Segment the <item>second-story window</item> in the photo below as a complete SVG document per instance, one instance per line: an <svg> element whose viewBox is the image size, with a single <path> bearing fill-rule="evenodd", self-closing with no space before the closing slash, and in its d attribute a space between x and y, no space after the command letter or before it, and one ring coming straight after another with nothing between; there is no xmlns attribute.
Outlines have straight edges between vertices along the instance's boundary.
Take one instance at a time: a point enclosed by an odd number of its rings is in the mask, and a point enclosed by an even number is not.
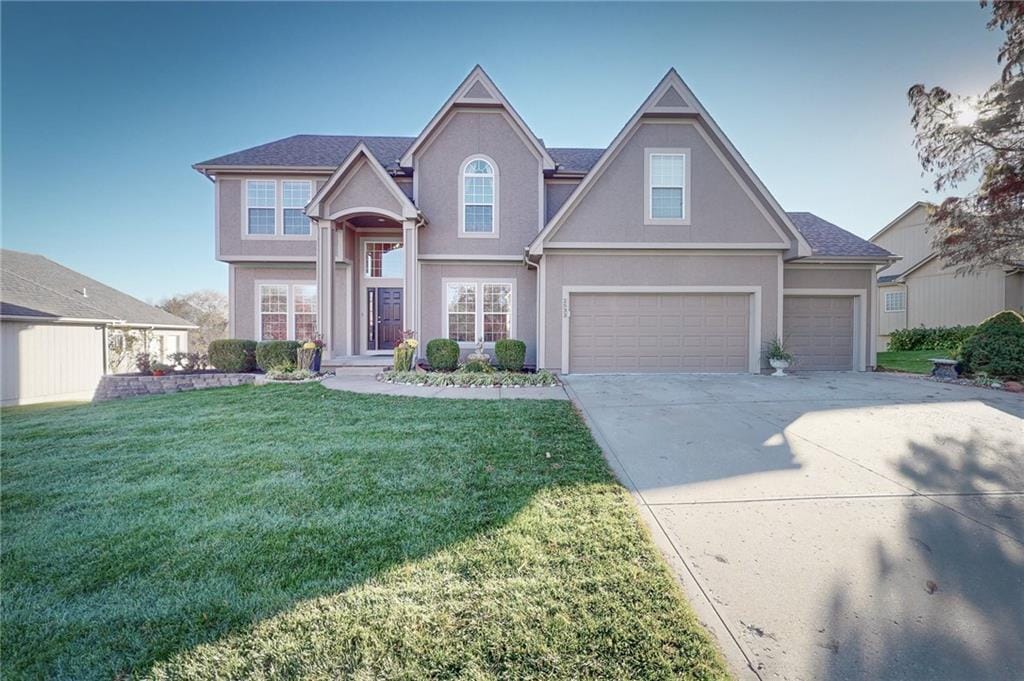
<svg viewBox="0 0 1024 681"><path fill-rule="evenodd" d="M312 182L307 180L284 180L282 184L283 224L283 233L287 235L310 235L310 220L304 215L304 209L310 200L312 191Z"/></svg>
<svg viewBox="0 0 1024 681"><path fill-rule="evenodd" d="M247 233L253 235L274 235L276 231L276 182L272 180L248 180L247 185Z"/></svg>
<svg viewBox="0 0 1024 681"><path fill-rule="evenodd" d="M684 196L685 154L651 153L650 158L650 205L651 217L655 219L683 219L685 209Z"/></svg>
<svg viewBox="0 0 1024 681"><path fill-rule="evenodd" d="M496 236L497 173L494 164L488 159L473 156L463 164L462 181L462 213L460 217L461 227L460 232L465 236Z"/></svg>

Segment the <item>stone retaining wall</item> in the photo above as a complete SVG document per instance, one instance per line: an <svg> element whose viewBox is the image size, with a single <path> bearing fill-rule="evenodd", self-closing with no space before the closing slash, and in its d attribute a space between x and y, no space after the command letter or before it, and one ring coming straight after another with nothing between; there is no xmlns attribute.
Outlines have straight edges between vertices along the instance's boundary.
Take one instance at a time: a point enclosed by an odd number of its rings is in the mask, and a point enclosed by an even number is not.
<svg viewBox="0 0 1024 681"><path fill-rule="evenodd" d="M130 375L103 375L93 398L94 402L156 394L164 394L208 388L234 386L253 383L256 375L243 373L227 374L207 373L209 374L191 374L156 376Z"/></svg>

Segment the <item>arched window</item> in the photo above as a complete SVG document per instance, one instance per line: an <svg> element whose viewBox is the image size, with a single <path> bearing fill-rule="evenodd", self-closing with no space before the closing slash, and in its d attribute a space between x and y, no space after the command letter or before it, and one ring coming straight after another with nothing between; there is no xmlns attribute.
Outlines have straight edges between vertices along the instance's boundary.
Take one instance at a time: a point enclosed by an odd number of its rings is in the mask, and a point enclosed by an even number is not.
<svg viewBox="0 0 1024 681"><path fill-rule="evenodd" d="M461 199L460 236L497 236L497 170L492 160L481 156L475 156L466 160L462 167L461 180Z"/></svg>

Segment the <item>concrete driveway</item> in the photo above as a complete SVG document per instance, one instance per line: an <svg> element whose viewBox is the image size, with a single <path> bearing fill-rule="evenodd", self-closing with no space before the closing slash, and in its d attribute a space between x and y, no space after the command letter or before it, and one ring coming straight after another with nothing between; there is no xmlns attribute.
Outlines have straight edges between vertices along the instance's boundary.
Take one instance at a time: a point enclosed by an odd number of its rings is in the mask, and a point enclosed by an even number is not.
<svg viewBox="0 0 1024 681"><path fill-rule="evenodd" d="M885 374L819 373L779 378L764 376L569 376L566 381L621 480L633 489L653 534L740 678L830 680L924 679L1021 679L1024 662L1024 397Z"/></svg>

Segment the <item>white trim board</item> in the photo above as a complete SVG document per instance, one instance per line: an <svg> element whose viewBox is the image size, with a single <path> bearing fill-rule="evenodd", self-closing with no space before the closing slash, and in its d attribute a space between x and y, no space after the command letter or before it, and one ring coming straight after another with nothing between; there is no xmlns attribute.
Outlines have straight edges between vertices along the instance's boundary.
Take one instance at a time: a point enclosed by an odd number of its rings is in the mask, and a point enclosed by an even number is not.
<svg viewBox="0 0 1024 681"><path fill-rule="evenodd" d="M762 286L615 286L593 285L568 285L562 287L561 373L570 374L570 352L571 294L576 293L695 293L746 294L750 295L749 331L750 345L748 353L748 372L757 374L761 372L762 302Z"/></svg>
<svg viewBox="0 0 1024 681"><path fill-rule="evenodd" d="M803 297L813 296L830 297L854 297L854 335L852 364L855 371L865 371L867 363L866 355L869 351L869 345L865 343L865 333L869 328L869 321L867 317L867 289L823 288L784 288L782 296Z"/></svg>

